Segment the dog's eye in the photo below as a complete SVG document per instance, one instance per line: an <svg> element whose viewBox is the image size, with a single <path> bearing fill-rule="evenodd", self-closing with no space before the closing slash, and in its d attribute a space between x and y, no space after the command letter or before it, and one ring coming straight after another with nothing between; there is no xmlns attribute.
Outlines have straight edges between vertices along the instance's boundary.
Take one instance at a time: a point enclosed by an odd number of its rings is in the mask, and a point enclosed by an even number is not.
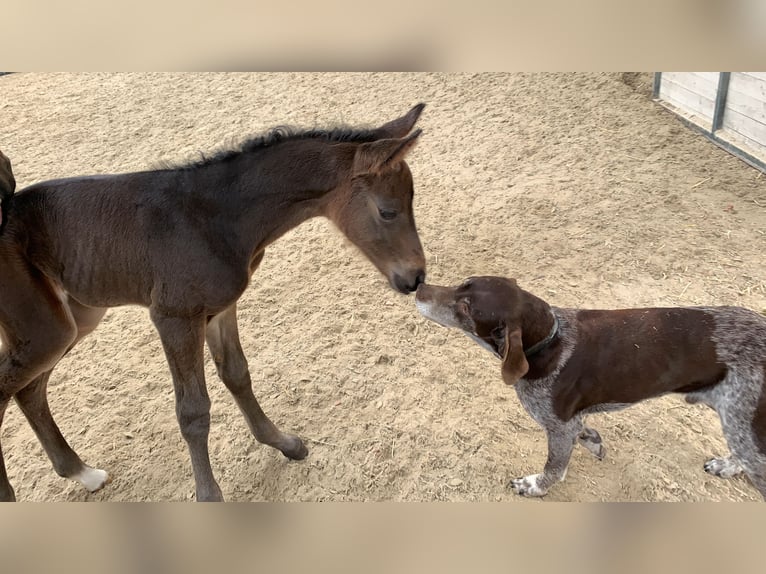
<svg viewBox="0 0 766 574"><path fill-rule="evenodd" d="M383 220L390 221L396 218L398 214L396 210L392 209L379 208L379 215Z"/></svg>

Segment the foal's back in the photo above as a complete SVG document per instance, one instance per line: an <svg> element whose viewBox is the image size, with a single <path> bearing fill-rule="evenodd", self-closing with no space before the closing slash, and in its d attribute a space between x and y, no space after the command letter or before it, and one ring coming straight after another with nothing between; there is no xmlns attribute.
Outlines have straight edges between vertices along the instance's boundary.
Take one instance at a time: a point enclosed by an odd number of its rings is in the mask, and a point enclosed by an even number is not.
<svg viewBox="0 0 766 574"><path fill-rule="evenodd" d="M2 241L9 244L5 248L20 250L28 262L78 300L88 305L102 307L126 304L150 304L152 265L149 246L156 234L174 225L173 211L168 208L163 186L169 189L175 185L171 173L143 172L129 174L90 176L47 181L27 187L14 196L12 215Z"/></svg>

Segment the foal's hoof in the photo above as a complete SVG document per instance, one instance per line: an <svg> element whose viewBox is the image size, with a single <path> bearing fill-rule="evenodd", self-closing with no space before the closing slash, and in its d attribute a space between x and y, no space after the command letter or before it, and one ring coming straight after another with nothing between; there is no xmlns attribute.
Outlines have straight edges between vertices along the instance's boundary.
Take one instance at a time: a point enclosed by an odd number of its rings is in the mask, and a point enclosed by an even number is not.
<svg viewBox="0 0 766 574"><path fill-rule="evenodd" d="M107 472L103 470L86 466L81 472L71 478L81 483L91 493L98 491L111 481L111 480Z"/></svg>
<svg viewBox="0 0 766 574"><path fill-rule="evenodd" d="M223 502L224 500L222 493L218 485L214 484L202 489L198 489L196 493L196 498L197 502Z"/></svg>
<svg viewBox="0 0 766 574"><path fill-rule="evenodd" d="M296 436L287 435L285 442L285 445L278 449L288 458L292 460L303 460L308 454L308 449L300 438Z"/></svg>
<svg viewBox="0 0 766 574"><path fill-rule="evenodd" d="M0 487L0 502L16 502L16 498L15 493L13 489L10 484L6 484L4 488Z"/></svg>

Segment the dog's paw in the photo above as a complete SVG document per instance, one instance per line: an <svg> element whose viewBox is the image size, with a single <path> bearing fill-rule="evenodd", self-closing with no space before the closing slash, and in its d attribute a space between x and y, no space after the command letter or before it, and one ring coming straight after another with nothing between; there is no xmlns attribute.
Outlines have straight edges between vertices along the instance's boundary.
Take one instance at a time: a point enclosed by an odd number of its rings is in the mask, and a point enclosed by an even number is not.
<svg viewBox="0 0 766 574"><path fill-rule="evenodd" d="M542 476L541 474L535 474L511 480L510 485L514 492L517 494L528 497L542 497L547 493L547 489L544 489L538 486Z"/></svg>
<svg viewBox="0 0 766 574"><path fill-rule="evenodd" d="M606 450L603 444L584 441L581 441L582 446L584 446L596 459L600 461L604 459L606 452Z"/></svg>
<svg viewBox="0 0 766 574"><path fill-rule="evenodd" d="M725 458L713 458L706 461L703 468L708 473L723 478L731 478L743 472L743 468L731 457Z"/></svg>
<svg viewBox="0 0 766 574"><path fill-rule="evenodd" d="M606 452L606 448L602 445L598 445L598 447L595 451L591 450L592 454L597 458L597 460L601 461L605 458Z"/></svg>
<svg viewBox="0 0 766 574"><path fill-rule="evenodd" d="M585 428L578 437L579 443L583 446L595 457L599 460L603 460L606 454L606 450L602 443L602 439L599 433L593 429L589 428Z"/></svg>

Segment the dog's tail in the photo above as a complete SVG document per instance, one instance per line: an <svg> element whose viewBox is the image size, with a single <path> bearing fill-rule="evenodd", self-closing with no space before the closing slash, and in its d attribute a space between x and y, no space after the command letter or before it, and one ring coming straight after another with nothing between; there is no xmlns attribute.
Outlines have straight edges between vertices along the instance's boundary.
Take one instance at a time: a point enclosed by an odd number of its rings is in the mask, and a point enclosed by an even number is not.
<svg viewBox="0 0 766 574"><path fill-rule="evenodd" d="M8 218L11 198L15 190L16 182L12 170L10 160L0 150L0 235L2 233Z"/></svg>

